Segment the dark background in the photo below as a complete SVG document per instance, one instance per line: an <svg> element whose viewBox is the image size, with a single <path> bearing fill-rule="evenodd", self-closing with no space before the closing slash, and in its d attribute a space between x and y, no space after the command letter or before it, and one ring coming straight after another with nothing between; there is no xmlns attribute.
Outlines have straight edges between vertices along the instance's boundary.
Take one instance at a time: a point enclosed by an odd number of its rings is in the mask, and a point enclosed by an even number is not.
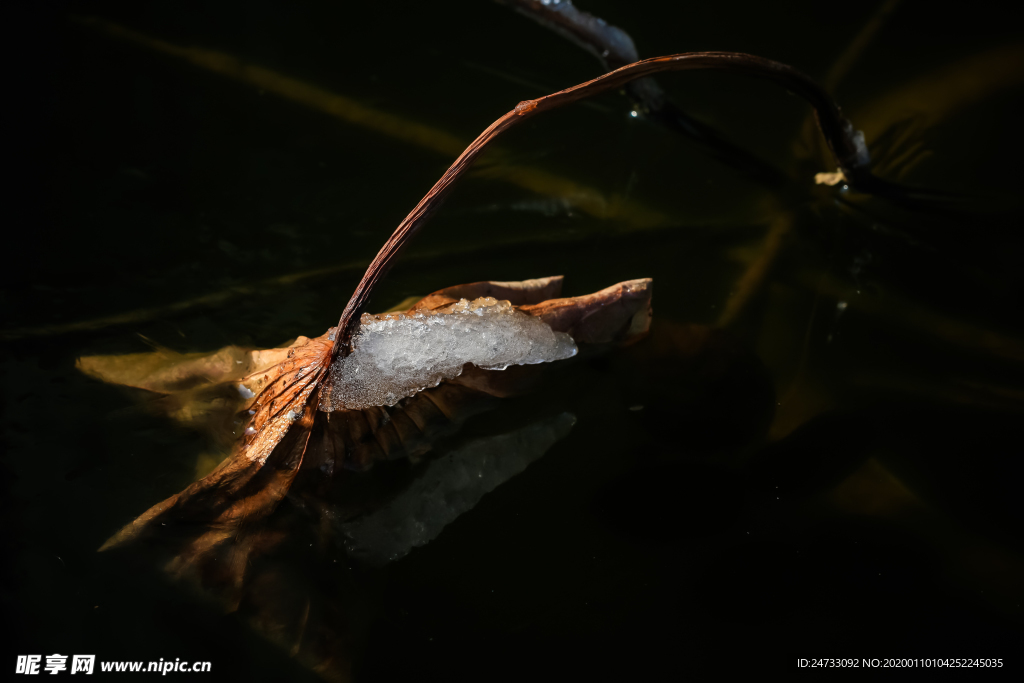
<svg viewBox="0 0 1024 683"><path fill-rule="evenodd" d="M524 164L655 209L669 218L652 227L626 214L602 219L573 204L479 175L467 179L373 298L373 311L454 283L564 275L571 296L635 277L654 277L656 328L713 323L743 270L734 253L755 248L767 225L788 210L797 226L756 313L728 341L696 354L639 347L560 370L548 395L469 425L476 434L534 415L571 411L579 418L570 437L408 558L379 571L354 566L340 582L352 598L354 679L628 676L794 671L798 657L1001 657L1012 670L1022 634L1021 367L1019 192L1019 66L1008 63L1006 84L920 122L914 138L933 153L903 180L980 198L968 209L908 209L822 187L781 199L677 135L630 115L630 101L615 93L538 118L500 141L506 156L484 159L485 169ZM21 3L6 20L8 169L3 268L4 548L3 611L19 635L3 649L9 667L17 654L92 653L105 660L175 658L212 660L215 679L293 680L316 677L214 601L165 580L159 570L94 553L116 529L192 480L202 437L134 408L146 397L87 379L73 368L78 356L147 351L146 339L182 352L215 350L227 344L271 347L300 334L317 335L335 322L366 262L452 158L360 127L173 57L115 38L79 20L91 16L175 45L215 50L468 141L516 103L595 77L600 68L590 55L496 3L460 1L445 3L249 2ZM701 50L744 51L788 63L819 79L878 8L827 3L594 3L581 7L630 32L642 56ZM884 95L992 48L1023 43L1018 24L979 5L947 11L933 3L903 2L893 11L835 94L849 115L872 110L888 125L913 120L916 112L884 108ZM813 173L830 169L797 153L806 106L775 86L718 73L685 73L660 79L674 101L742 146L809 185ZM213 304L70 332L67 324L168 305L240 287L247 293ZM281 286L264 280L346 264L353 265ZM943 324L904 324L918 310L942 316ZM296 572L322 578L325 568L296 559ZM723 357L727 370L708 379L700 371ZM872 149L877 161L901 150Z"/></svg>

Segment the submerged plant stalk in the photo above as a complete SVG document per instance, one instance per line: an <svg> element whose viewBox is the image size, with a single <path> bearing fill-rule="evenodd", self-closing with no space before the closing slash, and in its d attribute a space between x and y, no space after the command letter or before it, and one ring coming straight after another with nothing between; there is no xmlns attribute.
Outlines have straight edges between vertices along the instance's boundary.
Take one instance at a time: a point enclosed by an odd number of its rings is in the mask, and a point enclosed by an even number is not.
<svg viewBox="0 0 1024 683"><path fill-rule="evenodd" d="M643 78L630 82L624 89L636 108L647 118L696 143L707 153L765 184L779 186L788 181L788 177L774 166L763 161L745 149L731 142L713 127L693 118L672 102L653 78ZM597 58L605 71L610 71L642 60L632 39L626 31L578 8L571 1L531 0L495 0L500 4L507 5L522 15L572 42Z"/></svg>

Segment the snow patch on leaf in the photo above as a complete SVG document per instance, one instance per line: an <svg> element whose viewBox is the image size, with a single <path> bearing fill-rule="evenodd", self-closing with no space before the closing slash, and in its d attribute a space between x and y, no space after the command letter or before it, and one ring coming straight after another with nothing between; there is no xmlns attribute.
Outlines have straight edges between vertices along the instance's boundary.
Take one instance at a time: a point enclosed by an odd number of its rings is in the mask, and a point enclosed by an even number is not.
<svg viewBox="0 0 1024 683"><path fill-rule="evenodd" d="M321 410L359 409L382 405L393 406L401 399L460 375L466 362L488 370L503 370L511 365L535 364L565 359L576 355L577 348L571 336L563 332L556 332L541 319L519 312L507 301L499 301L491 297L482 297L471 301L465 299L435 310L415 310L405 314L363 315L359 329L353 337L353 352L333 363L328 390L322 393Z"/></svg>

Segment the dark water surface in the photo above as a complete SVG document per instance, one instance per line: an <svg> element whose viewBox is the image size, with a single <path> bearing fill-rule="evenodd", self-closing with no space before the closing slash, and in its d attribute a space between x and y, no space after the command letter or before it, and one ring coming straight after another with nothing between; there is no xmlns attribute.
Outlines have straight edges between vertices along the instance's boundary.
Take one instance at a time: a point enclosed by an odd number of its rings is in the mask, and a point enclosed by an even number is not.
<svg viewBox="0 0 1024 683"><path fill-rule="evenodd" d="M495 3L236 2L65 3L26 18L25 93L24 186L15 184L3 287L4 615L16 628L0 666L14 667L17 654L96 654L98 660L207 660L212 680L318 680L306 655L321 640L336 650L322 675L371 681L426 676L473 680L615 673L633 678L724 671L791 672L800 658L999 658L1016 669L1024 630L1024 506L1021 502L1024 348L1019 111L1024 103L1024 39L1015 23L973 8L944 15L931 3L789 4L584 3L582 7L629 31L643 57L697 50L740 50L789 63L822 81L873 16L880 24L834 90L845 111L866 134L879 176L971 196L963 204L907 207L812 182L826 170L804 103L775 86L721 73L679 73L659 79L674 101L792 179L781 190L744 175L686 139L632 114L629 99L615 92L532 120L503 137L414 243L373 296L372 311L458 283L565 275L567 295L580 295L631 278L654 278L654 328L644 343L552 366L541 391L474 417L435 449L438 459L469 444L572 415L572 429L426 544L382 568L361 563L313 522L292 522L272 579L250 588L253 600L234 611L131 550L97 554L103 541L151 506L186 487L224 455L226 439L153 410L156 394L100 382L76 370L77 358L152 351L211 352L225 346L271 347L334 325L370 257L466 143L516 103L595 77L601 68L586 52ZM272 623L261 610L271 602L290 614L317 609L332 634ZM432 460L388 469L413 482Z"/></svg>

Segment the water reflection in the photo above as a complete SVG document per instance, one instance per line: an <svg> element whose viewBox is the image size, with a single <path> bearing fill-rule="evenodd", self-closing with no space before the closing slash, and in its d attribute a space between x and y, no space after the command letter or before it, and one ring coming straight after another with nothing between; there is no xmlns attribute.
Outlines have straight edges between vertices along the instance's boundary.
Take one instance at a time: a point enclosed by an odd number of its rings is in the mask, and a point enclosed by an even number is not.
<svg viewBox="0 0 1024 683"><path fill-rule="evenodd" d="M363 599L345 575L356 565L380 566L401 558L437 537L448 524L477 505L482 497L518 474L568 434L576 420L569 412L540 418L510 431L508 420L489 418L476 428L492 433L467 440L450 437L470 415L500 407L499 399L488 400L479 392L447 384L425 391L391 409L390 421L400 423L420 405L444 405L450 418L436 412L433 428L420 424L420 437L415 445L407 439L367 472L343 471L339 480L327 462L312 455L300 465L273 457L254 473L229 461L185 491L146 513L105 544L104 549L132 565L164 569L170 577L194 586L240 616L293 657L328 680L348 680L353 654L352 633L366 629L351 606ZM243 403L229 400L233 379L205 389L202 395L181 391L200 406L184 412L206 414L209 403L204 397L216 395L221 418L207 423L215 428ZM344 423L348 416L343 412L316 414L321 422ZM98 363L93 358L83 364L96 374ZM476 371L473 381L480 385L486 371ZM234 366L234 352L219 353ZM181 416L179 406L171 414Z"/></svg>
<svg viewBox="0 0 1024 683"><path fill-rule="evenodd" d="M428 463L407 489L380 508L369 512L363 517L341 524L340 529L345 538L345 547L351 557L368 564L378 566L400 559L413 549L429 542L460 515L472 509L484 495L522 471L534 460L540 457L556 442L566 436L576 420L572 414L564 413L556 417L529 425L511 432L473 441Z"/></svg>

